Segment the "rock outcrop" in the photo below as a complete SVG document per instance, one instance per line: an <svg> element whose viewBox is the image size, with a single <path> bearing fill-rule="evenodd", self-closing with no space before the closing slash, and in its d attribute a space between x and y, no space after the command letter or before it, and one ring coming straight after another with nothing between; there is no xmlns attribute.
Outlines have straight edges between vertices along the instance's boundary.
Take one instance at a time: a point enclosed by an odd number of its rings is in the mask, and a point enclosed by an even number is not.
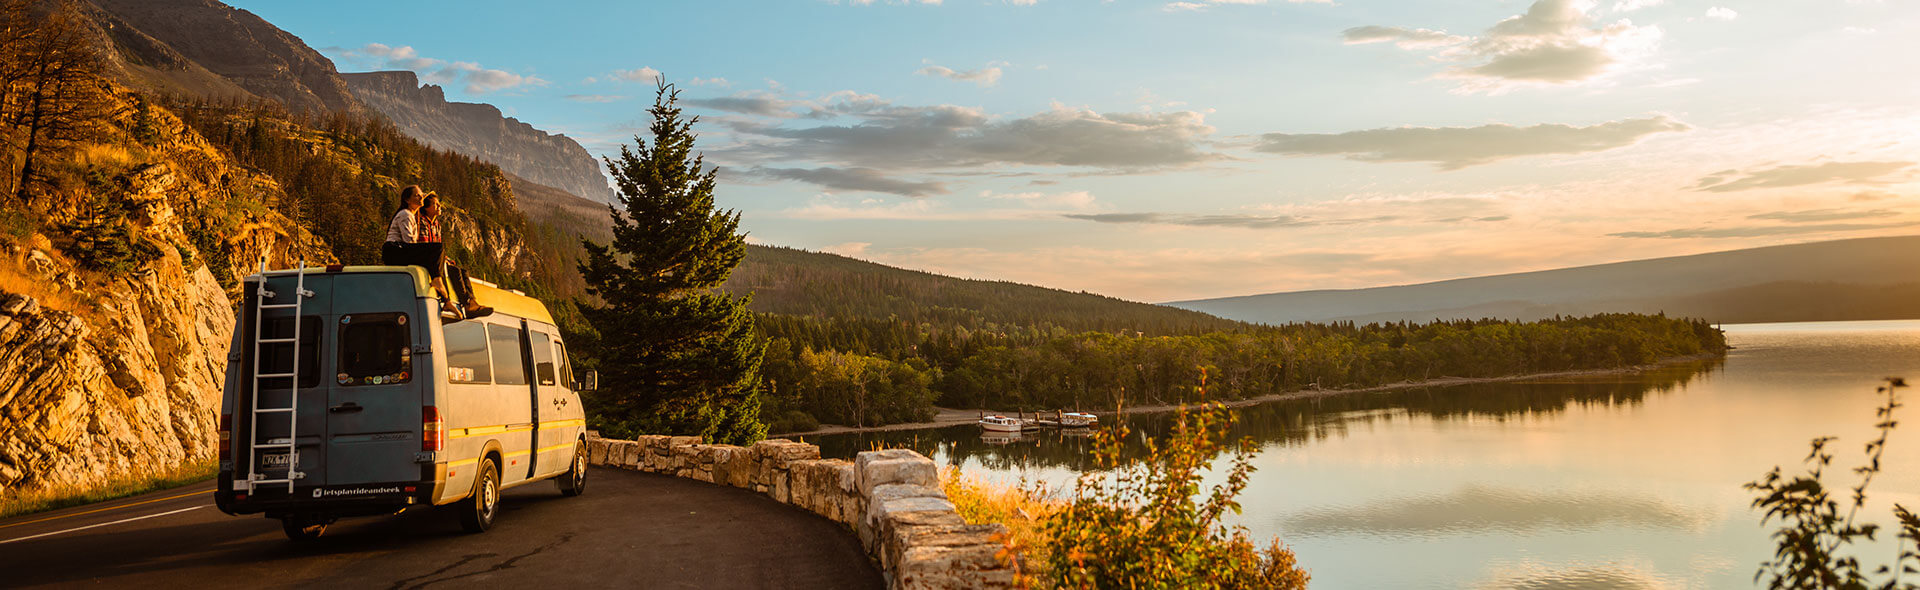
<svg viewBox="0 0 1920 590"><path fill-rule="evenodd" d="M454 151L491 162L512 174L589 199L610 203L614 197L599 162L570 137L546 133L514 118L505 116L496 106L480 103L447 102L441 86L421 85L415 73L407 70L340 74L357 100L388 118L406 134L437 148Z"/></svg>

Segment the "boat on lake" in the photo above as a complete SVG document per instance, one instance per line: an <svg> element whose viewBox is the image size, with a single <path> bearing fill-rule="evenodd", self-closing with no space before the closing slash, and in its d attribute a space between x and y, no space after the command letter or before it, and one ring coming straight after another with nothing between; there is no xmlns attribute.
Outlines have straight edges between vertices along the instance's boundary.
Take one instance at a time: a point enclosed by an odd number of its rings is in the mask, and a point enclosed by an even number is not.
<svg viewBox="0 0 1920 590"><path fill-rule="evenodd" d="M978 424L985 430L991 432L1008 432L1017 433L1022 431L1027 425L1025 420L998 415L980 417Z"/></svg>

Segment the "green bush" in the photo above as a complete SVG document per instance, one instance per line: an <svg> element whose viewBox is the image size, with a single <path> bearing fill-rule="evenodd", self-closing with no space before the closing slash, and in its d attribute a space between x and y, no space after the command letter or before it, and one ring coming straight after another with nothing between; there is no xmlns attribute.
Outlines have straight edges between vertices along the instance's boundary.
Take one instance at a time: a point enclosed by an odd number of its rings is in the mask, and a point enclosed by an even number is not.
<svg viewBox="0 0 1920 590"><path fill-rule="evenodd" d="M1047 519L1043 529L1052 542L1047 558L1053 585L1064 588L1130 589L1244 588L1305 589L1310 575L1298 567L1293 554L1276 540L1263 549L1256 547L1243 527L1222 524L1224 515L1241 510L1235 498L1247 484L1257 446L1250 437L1228 443L1232 417L1219 402L1203 402L1196 408L1180 407L1175 428L1163 439L1146 441L1146 457L1128 462L1122 452L1130 430L1123 425L1105 429L1095 435L1093 457L1102 470L1082 473L1070 504ZM1197 503L1203 473L1215 457L1231 447L1236 454L1226 482L1209 490L1204 500ZM1204 371L1198 393L1205 395Z"/></svg>
<svg viewBox="0 0 1920 590"><path fill-rule="evenodd" d="M1857 522L1860 510L1865 504L1867 487L1882 469L1882 458L1890 432L1898 425L1893 412L1901 406L1896 392L1907 385L1899 378L1891 378L1876 392L1885 396L1885 402L1877 410L1878 438L1865 444L1866 463L1851 470L1861 479L1850 490L1846 511L1823 479L1834 457L1827 447L1836 437L1815 438L1805 461L1809 472L1787 480L1778 466L1759 480L1744 485L1745 489L1758 493L1752 507L1764 510L1763 524L1779 520L1782 526L1772 533L1777 548L1773 558L1763 563L1755 577L1756 582L1765 580L1770 589L1914 590L1920 587L1912 581L1901 582L1901 574L1920 574L1920 517L1898 504L1893 509L1900 526L1900 551L1894 563L1874 568L1871 579L1858 558L1847 549L1861 538L1871 542L1880 528L1877 524Z"/></svg>
<svg viewBox="0 0 1920 590"><path fill-rule="evenodd" d="M129 219L123 201L95 195L89 201L82 214L73 221L60 227L72 243L65 252L84 267L116 276L130 274L162 256L161 246L140 232Z"/></svg>

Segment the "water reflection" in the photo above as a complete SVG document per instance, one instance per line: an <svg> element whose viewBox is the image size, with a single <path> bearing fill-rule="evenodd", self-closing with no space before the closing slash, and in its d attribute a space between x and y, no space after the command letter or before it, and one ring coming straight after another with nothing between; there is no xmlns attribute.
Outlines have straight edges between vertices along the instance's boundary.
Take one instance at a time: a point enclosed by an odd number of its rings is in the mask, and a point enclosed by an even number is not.
<svg viewBox="0 0 1920 590"><path fill-rule="evenodd" d="M1476 586L1487 590L1661 590L1686 587L1683 583L1658 574L1644 564L1630 564L1614 563L1594 565L1577 565L1554 567L1531 562L1504 570L1493 580Z"/></svg>
<svg viewBox="0 0 1920 590"><path fill-rule="evenodd" d="M1651 396L1665 394L1719 370L1722 360L1684 364L1639 374L1419 388L1275 402L1234 409L1237 419L1233 436L1250 436L1263 445L1293 446L1344 436L1351 430L1407 416L1426 417L1438 422L1487 419L1497 421L1535 418L1564 412L1571 408L1633 408ZM1091 442L1083 432L1042 431L1025 433L1017 437L983 436L975 424L923 430L840 434L805 438L821 447L823 456L846 458L875 447L910 448L959 466L971 459L990 469L1001 470L1035 467L1055 467L1076 470L1090 469ZM1170 428L1173 415L1163 413L1107 417L1103 421L1126 423L1139 437L1156 436Z"/></svg>
<svg viewBox="0 0 1920 590"><path fill-rule="evenodd" d="M1298 513L1286 519L1282 527L1292 536L1367 534L1401 537L1409 535L1429 536L1492 531L1527 533L1539 531L1568 532L1622 525L1650 529L1699 529L1712 519L1711 513L1689 510L1653 497L1604 492L1538 492L1507 488L1471 485L1440 496L1391 498L1365 505L1316 509Z"/></svg>

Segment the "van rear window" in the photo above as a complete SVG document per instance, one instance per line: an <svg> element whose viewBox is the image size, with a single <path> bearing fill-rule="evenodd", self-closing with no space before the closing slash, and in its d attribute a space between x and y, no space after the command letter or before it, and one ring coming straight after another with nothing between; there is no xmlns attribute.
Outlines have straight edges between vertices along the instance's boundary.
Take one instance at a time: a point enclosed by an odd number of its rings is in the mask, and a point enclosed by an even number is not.
<svg viewBox="0 0 1920 590"><path fill-rule="evenodd" d="M444 326L445 344L447 348L448 378L451 383L491 383L491 375L486 328L484 324L476 322L460 322Z"/></svg>
<svg viewBox="0 0 1920 590"><path fill-rule="evenodd" d="M493 365L495 369L495 383L505 385L524 385L528 383L521 342L522 329L498 325L487 325L491 343Z"/></svg>
<svg viewBox="0 0 1920 590"><path fill-rule="evenodd" d="M298 387L309 388L318 386L320 375L318 364L320 341L319 316L308 315L300 317ZM293 372L293 355L295 346L292 342L260 343L259 374L281 374ZM294 338L295 332L293 319L288 317L266 319L259 336L263 340ZM263 389L287 389L290 385L290 379L285 377L261 379L259 386Z"/></svg>
<svg viewBox="0 0 1920 590"><path fill-rule="evenodd" d="M412 375L411 338L407 315L403 313L371 313L344 315L340 319L338 383L342 385L372 385L409 383Z"/></svg>

